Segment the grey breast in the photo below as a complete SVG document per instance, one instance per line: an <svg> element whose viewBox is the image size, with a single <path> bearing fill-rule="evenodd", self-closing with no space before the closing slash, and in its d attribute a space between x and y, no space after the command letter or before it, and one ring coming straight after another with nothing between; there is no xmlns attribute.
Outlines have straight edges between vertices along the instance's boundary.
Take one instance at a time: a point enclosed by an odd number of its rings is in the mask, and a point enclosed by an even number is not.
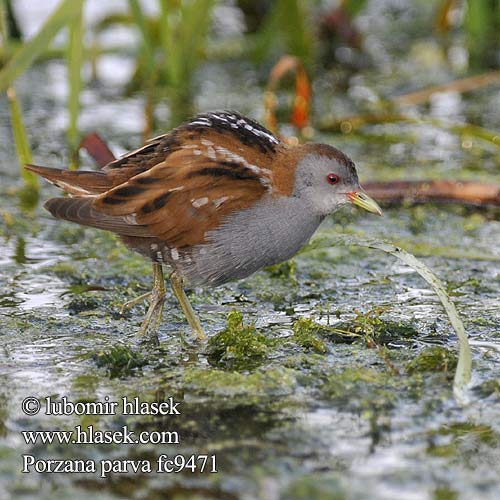
<svg viewBox="0 0 500 500"><path fill-rule="evenodd" d="M191 284L217 286L229 281L246 277L264 267L288 260L309 240L324 218L314 214L310 207L298 198L293 197L273 198L269 197L263 199L251 208L239 212L227 218L220 227L206 234L207 243L194 247L176 263L176 267Z"/></svg>

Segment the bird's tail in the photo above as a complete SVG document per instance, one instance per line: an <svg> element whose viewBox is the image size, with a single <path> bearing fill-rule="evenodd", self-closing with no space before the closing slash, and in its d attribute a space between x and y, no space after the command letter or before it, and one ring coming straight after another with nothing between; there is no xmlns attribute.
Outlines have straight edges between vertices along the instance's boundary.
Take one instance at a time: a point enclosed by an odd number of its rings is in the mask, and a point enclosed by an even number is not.
<svg viewBox="0 0 500 500"><path fill-rule="evenodd" d="M104 192L112 187L111 179L107 176L105 172L97 171L85 171L67 170L41 166L33 165L25 165L26 169L39 175L68 193L75 196L83 196L97 194Z"/></svg>
<svg viewBox="0 0 500 500"><path fill-rule="evenodd" d="M133 217L121 216L110 216L98 211L93 208L94 196L80 197L51 198L47 201L44 206L54 217L77 223L81 225L88 226L110 231L123 236L141 237L146 238L151 237L151 233L146 226L138 225Z"/></svg>
<svg viewBox="0 0 500 500"><path fill-rule="evenodd" d="M151 237L148 229L144 226L138 225L133 217L121 216L110 216L98 211L93 208L93 204L97 195L108 190L113 187L110 177L104 172L96 171L75 171L32 165L25 165L26 169L36 173L62 189L73 196L48 199L44 206L54 217L83 225L111 231L123 236L142 237Z"/></svg>

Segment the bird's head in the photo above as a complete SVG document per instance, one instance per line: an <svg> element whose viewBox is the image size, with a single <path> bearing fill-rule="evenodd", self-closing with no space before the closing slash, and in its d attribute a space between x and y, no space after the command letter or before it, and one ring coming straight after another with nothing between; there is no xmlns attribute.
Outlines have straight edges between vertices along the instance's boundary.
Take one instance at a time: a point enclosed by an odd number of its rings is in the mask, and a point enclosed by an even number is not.
<svg viewBox="0 0 500 500"><path fill-rule="evenodd" d="M294 195L308 202L316 213L323 216L330 214L345 204L351 203L377 215L382 215L382 210L374 200L367 195L360 185L354 163L341 151L331 146L323 144L307 144L298 147L301 149L296 165Z"/></svg>

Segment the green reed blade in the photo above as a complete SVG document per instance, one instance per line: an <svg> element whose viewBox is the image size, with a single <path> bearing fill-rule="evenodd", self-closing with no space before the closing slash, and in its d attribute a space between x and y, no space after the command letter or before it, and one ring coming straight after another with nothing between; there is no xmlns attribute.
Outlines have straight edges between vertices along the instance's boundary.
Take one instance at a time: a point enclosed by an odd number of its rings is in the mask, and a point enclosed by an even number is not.
<svg viewBox="0 0 500 500"><path fill-rule="evenodd" d="M79 3L80 8L78 14L69 22L69 34L67 50L67 55L69 94L68 101L69 123L67 134L68 141L73 153L75 152L78 147L79 139L78 120L80 109L80 96L82 84L81 73L81 69L83 64L84 42L83 4Z"/></svg>
<svg viewBox="0 0 500 500"><path fill-rule="evenodd" d="M50 16L37 34L19 48L13 56L0 72L0 91L6 90L18 76L22 74L41 53L47 49L51 41L57 33L81 11L83 0L63 0L55 11Z"/></svg>
<svg viewBox="0 0 500 500"><path fill-rule="evenodd" d="M312 4L298 0L276 0L272 5L259 31L254 38L253 59L257 62L261 62L273 52L277 45L281 51L299 57L306 66L311 60L314 48L314 37L311 31L309 20L312 14Z"/></svg>
<svg viewBox="0 0 500 500"><path fill-rule="evenodd" d="M194 0L190 2L182 3L181 12L181 17L183 21L180 27L181 38L183 41L182 52L182 56L185 62L186 74L190 75L196 67L202 55L205 40L211 21L211 14L214 4L214 0Z"/></svg>
<svg viewBox="0 0 500 500"><path fill-rule="evenodd" d="M362 114L343 117L333 120L326 120L317 125L317 129L324 132L339 132L349 133L366 126L380 124L403 122L414 124L427 124L450 131L456 134L462 135L466 135L483 140L497 147L500 147L500 133L478 126L466 123L455 123L447 120L424 117L415 117L398 113L382 113L380 114Z"/></svg>
<svg viewBox="0 0 500 500"><path fill-rule="evenodd" d="M24 187L19 193L22 207L30 210L34 208L38 201L38 177L31 172L25 170L24 165L28 163L32 163L32 154L30 146L23 121L21 108L14 88L10 86L7 90L7 95L10 109L11 121L11 127L18 159L21 175L24 181ZM4 49L7 53L10 46L10 39L8 25L6 21L6 4L4 0L0 0L0 33L2 37Z"/></svg>
<svg viewBox="0 0 500 500"><path fill-rule="evenodd" d="M38 178L35 174L24 169L24 165L32 163L32 155L23 120L21 108L15 91L13 87L8 87L7 94L10 108L12 131L20 168L20 171L26 185L33 187L38 187Z"/></svg>
<svg viewBox="0 0 500 500"><path fill-rule="evenodd" d="M7 11L6 0L0 0L0 35L2 39L2 43L0 46L0 55L5 58L4 54L8 54L10 46L9 39L9 32L7 18Z"/></svg>
<svg viewBox="0 0 500 500"><path fill-rule="evenodd" d="M154 45L148 24L138 0L128 0L130 10L133 18L141 34L142 40L142 54L143 60L141 65L144 69L144 74L145 82L154 86L153 78L155 73L155 68Z"/></svg>
<svg viewBox="0 0 500 500"><path fill-rule="evenodd" d="M171 0L160 0L160 35L164 59L163 71L165 79L169 86L176 88L189 85L192 75L197 66L203 52L206 37L211 21L211 14L214 4L214 0L191 0L178 4Z"/></svg>

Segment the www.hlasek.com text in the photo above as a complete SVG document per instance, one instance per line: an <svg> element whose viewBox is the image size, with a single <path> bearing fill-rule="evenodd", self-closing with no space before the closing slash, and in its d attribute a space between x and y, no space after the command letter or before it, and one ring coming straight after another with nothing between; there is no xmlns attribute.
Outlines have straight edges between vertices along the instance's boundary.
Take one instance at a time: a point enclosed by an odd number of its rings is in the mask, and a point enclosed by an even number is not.
<svg viewBox="0 0 500 500"><path fill-rule="evenodd" d="M20 431L27 445L44 444L53 444L66 445L73 444L77 445L82 444L180 444L180 437L177 431L144 431L137 433L126 425L117 430L99 430L90 425L84 428L78 424L73 430L29 431Z"/></svg>

